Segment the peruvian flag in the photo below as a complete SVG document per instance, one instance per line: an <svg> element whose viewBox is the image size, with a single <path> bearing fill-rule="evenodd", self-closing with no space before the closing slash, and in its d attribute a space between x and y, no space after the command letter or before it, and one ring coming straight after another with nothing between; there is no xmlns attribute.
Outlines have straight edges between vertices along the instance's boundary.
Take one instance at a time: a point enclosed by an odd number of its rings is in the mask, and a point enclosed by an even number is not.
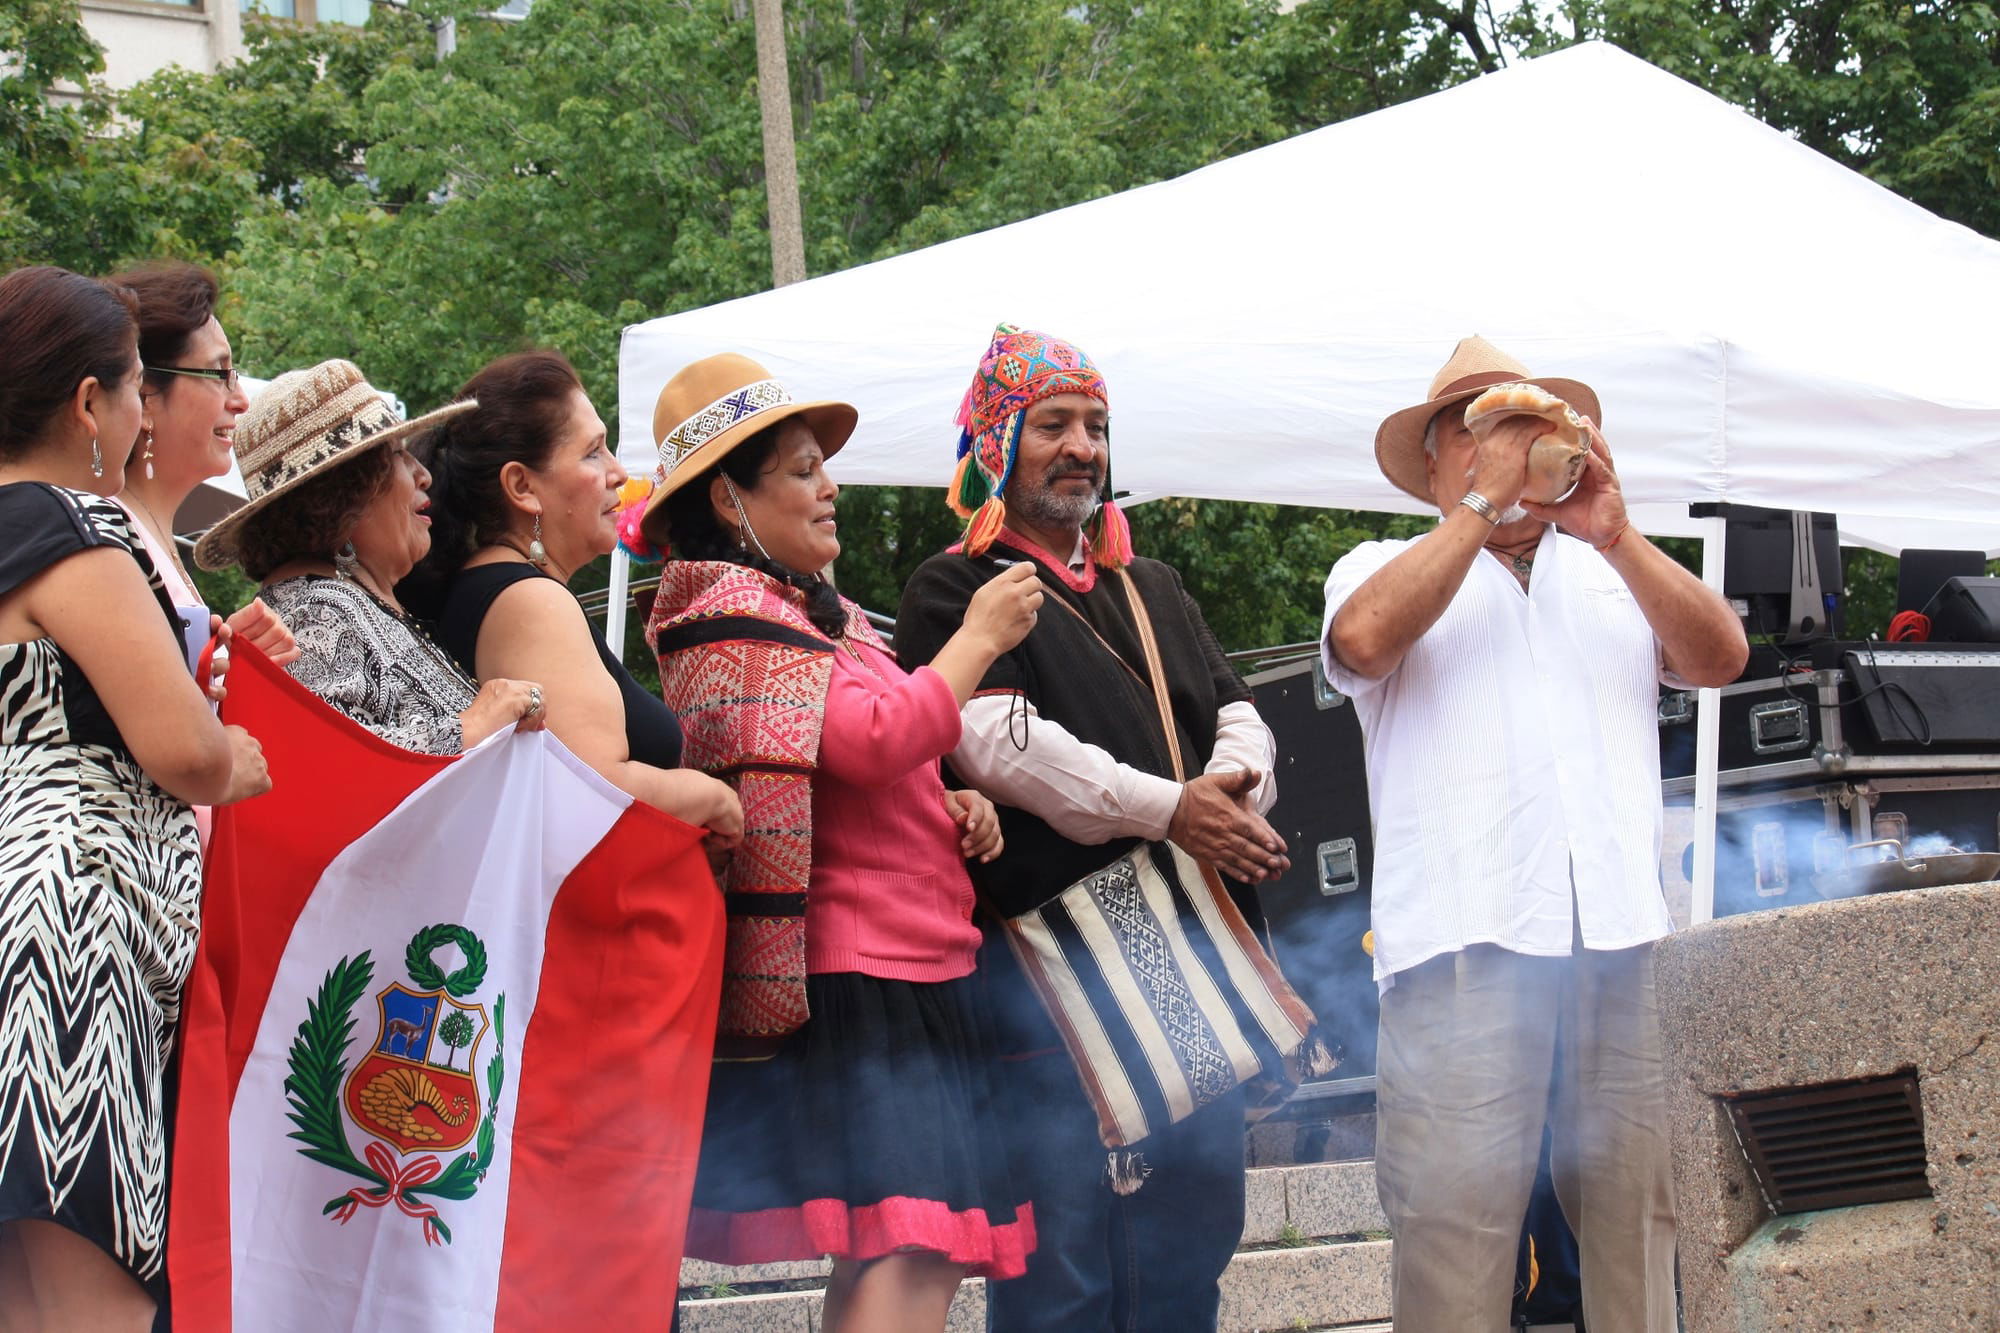
<svg viewBox="0 0 2000 1333"><path fill-rule="evenodd" d="M498 735L457 760L414 755L386 744L331 710L248 645L237 644L223 716L262 739L274 784L271 793L217 812L208 860L202 939L185 1000L168 1249L175 1326L195 1330L665 1329L672 1318L718 1007L724 911L695 829L632 800L543 733Z"/></svg>

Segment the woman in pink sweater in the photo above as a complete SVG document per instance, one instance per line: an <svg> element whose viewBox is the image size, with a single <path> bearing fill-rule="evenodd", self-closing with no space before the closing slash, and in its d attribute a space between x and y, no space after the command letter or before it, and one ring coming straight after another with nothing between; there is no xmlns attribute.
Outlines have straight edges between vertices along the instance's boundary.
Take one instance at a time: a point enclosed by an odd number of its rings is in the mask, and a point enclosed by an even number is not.
<svg viewBox="0 0 2000 1333"><path fill-rule="evenodd" d="M938 763L960 740L960 710L993 660L1026 636L1042 596L1028 565L994 581L971 602L962 628L930 666L905 674L860 611L821 576L840 549L826 463L856 424L847 404L797 402L755 362L724 354L688 366L663 390L655 418L663 465L642 524L647 540L672 548L649 625L666 699L683 721L687 761L732 783L745 805L744 841L719 875L731 912L722 1020L687 1253L727 1265L834 1256L822 1327L876 1333L938 1333L963 1275L1019 1276L1034 1242L1032 1211L1013 1191L987 1089L989 1024L971 975L979 939L965 857L997 855L1001 841L992 804L975 792L946 790Z"/></svg>

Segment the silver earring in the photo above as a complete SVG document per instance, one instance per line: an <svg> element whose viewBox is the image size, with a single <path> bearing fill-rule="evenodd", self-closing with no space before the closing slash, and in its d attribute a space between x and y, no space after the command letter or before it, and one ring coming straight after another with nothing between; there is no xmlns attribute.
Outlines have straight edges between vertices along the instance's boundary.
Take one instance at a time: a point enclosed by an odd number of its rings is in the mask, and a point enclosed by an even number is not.
<svg viewBox="0 0 2000 1333"><path fill-rule="evenodd" d="M542 540L542 527L540 514L536 513L533 517L533 530L527 553L530 563L538 567L544 567L548 562L546 550Z"/></svg>
<svg viewBox="0 0 2000 1333"><path fill-rule="evenodd" d="M334 552L332 559L339 577L353 582L354 572L358 565L358 554L351 540L343 543L341 547Z"/></svg>
<svg viewBox="0 0 2000 1333"><path fill-rule="evenodd" d="M767 561L771 559L751 525L739 494L731 479L725 474L723 478L728 493L739 518L737 537L739 549L747 553L753 545L758 554Z"/></svg>
<svg viewBox="0 0 2000 1333"><path fill-rule="evenodd" d="M144 430L144 449L143 460L145 477L150 480L155 478L153 442L154 438L151 427Z"/></svg>
<svg viewBox="0 0 2000 1333"><path fill-rule="evenodd" d="M91 471L94 477L102 477L104 472L103 462L100 445L97 438L93 437L91 444Z"/></svg>

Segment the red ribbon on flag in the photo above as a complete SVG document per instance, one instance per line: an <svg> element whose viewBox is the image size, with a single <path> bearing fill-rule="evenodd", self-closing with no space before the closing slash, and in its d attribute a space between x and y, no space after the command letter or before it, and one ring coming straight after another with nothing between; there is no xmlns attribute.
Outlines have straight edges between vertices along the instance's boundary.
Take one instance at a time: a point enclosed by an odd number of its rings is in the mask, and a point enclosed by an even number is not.
<svg viewBox="0 0 2000 1333"><path fill-rule="evenodd" d="M357 1206L380 1208L392 1202L407 1215L422 1220L426 1245L441 1243L434 1221L439 1215L435 1206L410 1196L407 1191L440 1175L443 1169L438 1157L427 1155L399 1168L393 1155L381 1141L372 1141L364 1148L364 1157L385 1183L378 1187L357 1186L346 1194L346 1201L333 1215L343 1225L357 1213Z"/></svg>

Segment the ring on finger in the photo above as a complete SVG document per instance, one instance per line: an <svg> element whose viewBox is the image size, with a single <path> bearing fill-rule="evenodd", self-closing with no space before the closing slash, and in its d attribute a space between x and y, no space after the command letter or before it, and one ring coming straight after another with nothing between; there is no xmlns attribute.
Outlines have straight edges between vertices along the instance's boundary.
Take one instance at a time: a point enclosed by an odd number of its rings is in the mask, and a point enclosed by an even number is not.
<svg viewBox="0 0 2000 1333"><path fill-rule="evenodd" d="M540 715L543 709L543 699L542 692L539 686L530 685L529 690L529 701L524 716L531 717Z"/></svg>

